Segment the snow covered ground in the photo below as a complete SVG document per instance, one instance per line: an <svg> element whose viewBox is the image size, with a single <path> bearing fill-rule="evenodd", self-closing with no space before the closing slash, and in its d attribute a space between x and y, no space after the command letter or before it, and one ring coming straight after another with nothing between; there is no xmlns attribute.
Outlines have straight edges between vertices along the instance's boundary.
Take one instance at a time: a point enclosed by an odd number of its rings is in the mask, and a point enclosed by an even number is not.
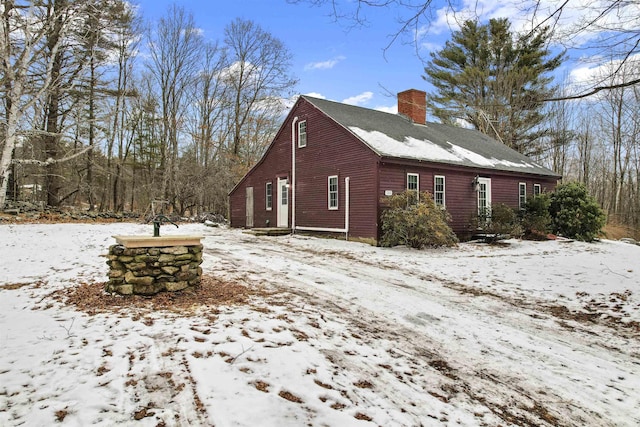
<svg viewBox="0 0 640 427"><path fill-rule="evenodd" d="M247 304L203 308L198 306L176 312L137 307L90 314L54 298L52 292L106 280L105 252L116 234L151 234L150 225L122 224L56 224L0 225L0 426L42 426L46 425L237 426L496 426L501 425L640 426L640 247L611 241L590 244L563 241L531 242L512 240L499 247L467 242L454 249L422 250L377 248L364 244L303 236L258 237L236 230L209 228L197 223L162 229L168 234L202 234L205 247L203 273L256 290Z"/></svg>

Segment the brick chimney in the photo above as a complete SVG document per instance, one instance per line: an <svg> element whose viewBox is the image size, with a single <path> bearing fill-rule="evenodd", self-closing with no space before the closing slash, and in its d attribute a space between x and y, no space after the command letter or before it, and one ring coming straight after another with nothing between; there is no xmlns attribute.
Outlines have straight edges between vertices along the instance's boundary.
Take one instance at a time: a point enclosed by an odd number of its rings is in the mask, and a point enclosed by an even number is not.
<svg viewBox="0 0 640 427"><path fill-rule="evenodd" d="M426 92L414 89L411 89L404 91L397 94L398 106L398 113L399 113L408 117L415 123L420 124L426 124Z"/></svg>

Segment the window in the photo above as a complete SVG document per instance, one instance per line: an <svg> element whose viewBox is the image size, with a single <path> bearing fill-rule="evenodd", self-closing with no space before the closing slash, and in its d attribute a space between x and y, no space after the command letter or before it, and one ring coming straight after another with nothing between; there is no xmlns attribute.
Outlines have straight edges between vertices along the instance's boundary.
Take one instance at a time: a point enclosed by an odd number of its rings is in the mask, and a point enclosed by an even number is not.
<svg viewBox="0 0 640 427"><path fill-rule="evenodd" d="M444 207L445 205L445 177L436 175L434 178L434 201L436 205Z"/></svg>
<svg viewBox="0 0 640 427"><path fill-rule="evenodd" d="M418 200L418 195L420 191L420 188L418 183L419 181L419 175L416 173L408 173L407 176L407 192L414 191L416 192L416 203Z"/></svg>
<svg viewBox="0 0 640 427"><path fill-rule="evenodd" d="M338 176L328 176L328 210L338 210Z"/></svg>
<svg viewBox="0 0 640 427"><path fill-rule="evenodd" d="M306 147L307 143L307 126L306 121L302 121L298 123L298 147L301 148Z"/></svg>
<svg viewBox="0 0 640 427"><path fill-rule="evenodd" d="M534 184L533 189L533 193L534 195L538 195L541 194L541 185L539 184Z"/></svg>
<svg viewBox="0 0 640 427"><path fill-rule="evenodd" d="M519 183L519 207L520 211L525 209L526 201L526 183Z"/></svg>
<svg viewBox="0 0 640 427"><path fill-rule="evenodd" d="M266 210L268 211L272 210L272 182L267 182L266 185L265 197L266 203Z"/></svg>
<svg viewBox="0 0 640 427"><path fill-rule="evenodd" d="M289 186L288 179L279 179L280 191L280 205L283 206L287 206L288 204L288 190Z"/></svg>

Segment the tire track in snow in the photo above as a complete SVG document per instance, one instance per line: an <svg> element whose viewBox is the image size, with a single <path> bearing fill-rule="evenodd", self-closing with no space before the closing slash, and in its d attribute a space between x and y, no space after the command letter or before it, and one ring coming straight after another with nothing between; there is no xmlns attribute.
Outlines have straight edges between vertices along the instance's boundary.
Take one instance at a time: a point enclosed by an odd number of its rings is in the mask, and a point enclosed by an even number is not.
<svg viewBox="0 0 640 427"><path fill-rule="evenodd" d="M346 311L353 321L366 316L372 310L389 320L410 328L408 342L422 342L430 356L439 355L462 384L458 389L475 400L487 403L503 413L511 406L520 406L513 415L505 415L505 421L518 422L517 417L533 413L533 418L559 425L608 425L608 416L616 413L616 402L634 398L629 385L612 384L610 376L620 373L619 377L633 378L638 376L638 366L631 356L608 352L604 358L601 350L591 348L601 340L586 335L576 338L576 334L558 329L554 321L541 314L538 319L507 300L466 294L452 288L455 283L418 272L404 265L400 267L372 260L365 260L347 252L318 252L311 254L295 245L295 239L244 238L233 243L233 251L208 249L204 252L219 260L218 273L242 278L246 281L261 280L308 292L311 286L314 293L321 292L339 297L346 306L356 305L364 308L360 312ZM603 366L601 378L586 378L580 375L584 359Z"/></svg>

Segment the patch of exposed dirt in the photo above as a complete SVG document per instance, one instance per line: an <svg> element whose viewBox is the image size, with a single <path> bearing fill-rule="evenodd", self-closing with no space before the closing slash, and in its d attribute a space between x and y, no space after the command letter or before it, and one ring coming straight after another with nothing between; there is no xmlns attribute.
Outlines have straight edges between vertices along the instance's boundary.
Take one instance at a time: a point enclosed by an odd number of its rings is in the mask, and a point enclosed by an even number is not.
<svg viewBox="0 0 640 427"><path fill-rule="evenodd" d="M354 417L359 420L370 421L371 421L374 419L369 416L363 413L359 412L358 411Z"/></svg>
<svg viewBox="0 0 640 427"><path fill-rule="evenodd" d="M640 335L640 322L634 321L625 321L620 317L605 314L605 313L598 311L593 307L585 306L586 311L573 311L564 306L556 305L541 307L550 314L559 319L564 320L570 320L585 324L597 324L606 326L615 330L621 334L635 336ZM562 321L561 326L570 329L572 328Z"/></svg>
<svg viewBox="0 0 640 427"><path fill-rule="evenodd" d="M634 321L624 321L622 316L613 315L605 310L610 308L613 312L622 312L622 303L626 302L631 293L614 293L610 295L610 307L606 304L597 302L593 299L584 303L584 311L571 310L564 305L545 305L535 301L514 298L491 291L450 281L440 281L447 287L467 295L490 297L506 302L516 307L547 313L560 320L562 326L568 329L572 329L564 320L574 321L583 324L601 325L612 329L622 336L637 336L640 332L640 322ZM584 297L589 295L585 293L577 295Z"/></svg>
<svg viewBox="0 0 640 427"><path fill-rule="evenodd" d="M279 396L289 401L296 403L303 403L303 400L299 397L286 390L283 390L279 392Z"/></svg>
<svg viewBox="0 0 640 427"><path fill-rule="evenodd" d="M557 318L568 320L573 320L582 323L597 323L598 319L602 315L599 313L592 313L571 311L567 307L558 305L545 306L545 311Z"/></svg>
<svg viewBox="0 0 640 427"><path fill-rule="evenodd" d="M233 282L224 281L210 276L204 275L199 286L182 291L172 292L162 292L152 296L135 295L123 296L105 292L103 283L85 283L75 286L55 291L49 295L56 301L64 304L71 305L91 315L98 313L122 311L133 308L151 311L169 311L177 314L188 315L201 308L207 308L209 313L215 314L217 307L222 306L247 304L251 297L260 296L265 297L271 294L262 288L252 288Z"/></svg>
<svg viewBox="0 0 640 427"><path fill-rule="evenodd" d="M263 392L268 393L269 389L269 384L263 381L259 380L254 383L256 389Z"/></svg>
<svg viewBox="0 0 640 427"><path fill-rule="evenodd" d="M57 422L63 422L69 412L65 409L56 411L55 414L55 418Z"/></svg>
<svg viewBox="0 0 640 427"><path fill-rule="evenodd" d="M3 213L0 213L0 223L19 224L33 224L37 223L41 224L56 223L105 223L128 222L139 222L143 219L141 214L132 213L92 212L79 212L72 211L68 212L60 211L32 211L28 212L22 212L16 215Z"/></svg>
<svg viewBox="0 0 640 427"><path fill-rule="evenodd" d="M371 389L373 388L373 384L370 382L366 380L359 380L358 382L354 383L355 386L359 388L364 388Z"/></svg>
<svg viewBox="0 0 640 427"><path fill-rule="evenodd" d="M38 280L34 282L25 282L11 283L0 285L0 290L15 290L20 289L24 287L30 287L34 289L40 288L46 285L48 283L43 280Z"/></svg>
<svg viewBox="0 0 640 427"><path fill-rule="evenodd" d="M633 238L637 240L640 239L640 229L638 229L621 224L612 223L608 223L603 230L604 234L608 239L619 240L620 238L629 237Z"/></svg>
<svg viewBox="0 0 640 427"><path fill-rule="evenodd" d="M10 290L14 290L19 289L23 287L32 285L34 283L30 283L26 282L28 283L12 283L8 284L0 285L0 289Z"/></svg>

